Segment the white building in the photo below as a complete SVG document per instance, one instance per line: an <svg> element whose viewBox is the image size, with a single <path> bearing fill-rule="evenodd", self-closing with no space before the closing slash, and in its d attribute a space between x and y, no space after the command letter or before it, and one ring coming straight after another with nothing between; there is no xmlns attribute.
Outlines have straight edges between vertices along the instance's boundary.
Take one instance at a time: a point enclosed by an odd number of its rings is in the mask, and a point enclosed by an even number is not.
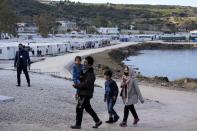
<svg viewBox="0 0 197 131"><path fill-rule="evenodd" d="M17 32L20 33L37 33L38 31L38 27L33 23L17 23L18 28Z"/></svg>
<svg viewBox="0 0 197 131"><path fill-rule="evenodd" d="M108 27L102 27L97 29L100 34L119 34L119 31L117 27L110 27L112 28Z"/></svg>
<svg viewBox="0 0 197 131"><path fill-rule="evenodd" d="M11 37L12 36L7 33L0 33L0 39L10 39Z"/></svg>
<svg viewBox="0 0 197 131"><path fill-rule="evenodd" d="M64 2L64 0L36 0L39 2L45 4L56 4L62 2Z"/></svg>
<svg viewBox="0 0 197 131"><path fill-rule="evenodd" d="M193 37L197 37L197 30L192 30L194 31L190 31L190 36Z"/></svg>
<svg viewBox="0 0 197 131"><path fill-rule="evenodd" d="M76 22L66 21L57 21L55 22L59 23L58 29L58 33L63 33L63 34L67 32L68 30L72 30L76 29L77 25L76 26Z"/></svg>
<svg viewBox="0 0 197 131"><path fill-rule="evenodd" d="M134 25L130 25L130 30L133 30L135 26Z"/></svg>

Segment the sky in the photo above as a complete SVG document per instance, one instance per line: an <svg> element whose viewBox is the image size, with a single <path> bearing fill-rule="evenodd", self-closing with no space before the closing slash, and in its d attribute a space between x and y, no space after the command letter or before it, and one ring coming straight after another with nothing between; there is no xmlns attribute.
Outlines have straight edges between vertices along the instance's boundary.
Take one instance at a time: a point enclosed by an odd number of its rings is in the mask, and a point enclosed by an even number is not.
<svg viewBox="0 0 197 131"><path fill-rule="evenodd" d="M108 3L124 4L145 4L160 5L177 5L188 6L192 6L197 7L197 0L69 0L72 1L86 3L105 3L110 2ZM55 0L57 1L59 0Z"/></svg>

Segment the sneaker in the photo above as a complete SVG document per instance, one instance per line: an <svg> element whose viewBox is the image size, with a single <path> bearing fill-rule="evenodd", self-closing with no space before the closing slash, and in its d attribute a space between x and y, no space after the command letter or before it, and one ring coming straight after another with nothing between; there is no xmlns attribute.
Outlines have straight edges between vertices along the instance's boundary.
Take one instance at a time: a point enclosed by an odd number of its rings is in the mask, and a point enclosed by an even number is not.
<svg viewBox="0 0 197 131"><path fill-rule="evenodd" d="M91 127L93 128L97 128L102 125L102 121L100 121L96 123L95 126Z"/></svg>
<svg viewBox="0 0 197 131"><path fill-rule="evenodd" d="M118 125L121 127L127 127L127 123L126 122L122 122Z"/></svg>
<svg viewBox="0 0 197 131"><path fill-rule="evenodd" d="M137 123L141 120L139 119L134 119L133 125L137 125Z"/></svg>
<svg viewBox="0 0 197 131"><path fill-rule="evenodd" d="M113 122L115 123L119 120L119 116L115 116Z"/></svg>
<svg viewBox="0 0 197 131"><path fill-rule="evenodd" d="M28 83L28 87L30 87L31 86L29 81Z"/></svg>
<svg viewBox="0 0 197 131"><path fill-rule="evenodd" d="M69 128L74 129L81 129L81 126L75 125L73 125Z"/></svg>

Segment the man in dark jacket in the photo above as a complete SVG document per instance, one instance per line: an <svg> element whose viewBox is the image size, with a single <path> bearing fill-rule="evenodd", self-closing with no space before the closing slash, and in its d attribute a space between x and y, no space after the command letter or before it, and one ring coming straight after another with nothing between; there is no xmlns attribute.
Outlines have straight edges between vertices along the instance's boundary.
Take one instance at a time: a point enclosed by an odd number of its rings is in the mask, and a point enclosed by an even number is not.
<svg viewBox="0 0 197 131"><path fill-rule="evenodd" d="M27 68L28 66L30 69L30 59L28 51L25 50L23 45L21 44L19 44L19 51L16 52L15 60L14 62L14 66L17 70L17 79L18 85L16 86L20 86L21 84L21 78L20 78L22 71L24 72L29 88L30 86L30 80Z"/></svg>
<svg viewBox="0 0 197 131"><path fill-rule="evenodd" d="M85 109L93 118L96 124L92 127L94 128L98 128L102 123L95 112L92 108L90 103L90 99L93 97L94 89L94 83L96 78L94 72L93 66L94 60L92 57L89 56L85 58L84 65L81 77L81 82L82 83L73 85L74 87L78 89L79 97L78 103L76 109L76 124L73 126L70 127L73 129L81 129L81 125L83 114L83 110Z"/></svg>

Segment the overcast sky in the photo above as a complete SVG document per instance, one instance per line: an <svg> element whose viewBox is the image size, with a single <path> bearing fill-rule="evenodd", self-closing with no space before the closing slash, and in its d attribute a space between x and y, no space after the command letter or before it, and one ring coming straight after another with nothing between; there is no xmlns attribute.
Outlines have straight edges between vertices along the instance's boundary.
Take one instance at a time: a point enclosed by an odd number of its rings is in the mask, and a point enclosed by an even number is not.
<svg viewBox="0 0 197 131"><path fill-rule="evenodd" d="M110 2L108 3L124 4L145 4L160 5L178 5L189 6L193 6L197 7L197 0L69 0L72 1L78 2L79 1L85 3L105 3ZM55 0L57 1L59 0Z"/></svg>

